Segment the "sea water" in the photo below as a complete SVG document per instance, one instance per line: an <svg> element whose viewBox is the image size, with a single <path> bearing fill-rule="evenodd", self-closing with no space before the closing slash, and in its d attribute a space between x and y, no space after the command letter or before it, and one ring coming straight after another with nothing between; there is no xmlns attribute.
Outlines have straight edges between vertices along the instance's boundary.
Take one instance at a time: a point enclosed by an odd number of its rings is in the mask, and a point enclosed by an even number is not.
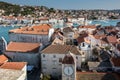
<svg viewBox="0 0 120 80"><path fill-rule="evenodd" d="M117 23L120 22L120 20L93 20L91 24L93 25L96 24L100 24L102 26L116 26Z"/></svg>
<svg viewBox="0 0 120 80"><path fill-rule="evenodd" d="M0 38L3 37L4 37L7 42L9 42L9 38L8 34L9 30L17 28L19 28L19 26L13 26L15 27L9 26L5 26L7 27L0 25Z"/></svg>

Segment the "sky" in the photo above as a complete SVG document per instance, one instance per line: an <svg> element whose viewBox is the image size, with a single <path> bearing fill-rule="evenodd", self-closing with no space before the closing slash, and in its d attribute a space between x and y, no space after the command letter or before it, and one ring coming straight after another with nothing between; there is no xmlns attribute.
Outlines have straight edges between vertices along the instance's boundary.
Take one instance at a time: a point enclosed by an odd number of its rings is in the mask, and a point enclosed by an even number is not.
<svg viewBox="0 0 120 80"><path fill-rule="evenodd" d="M41 6L46 6L50 8L53 7L51 8L60 9L110 9L108 10L115 9L120 9L120 0L0 0L1 1L7 2L15 4L26 5Z"/></svg>

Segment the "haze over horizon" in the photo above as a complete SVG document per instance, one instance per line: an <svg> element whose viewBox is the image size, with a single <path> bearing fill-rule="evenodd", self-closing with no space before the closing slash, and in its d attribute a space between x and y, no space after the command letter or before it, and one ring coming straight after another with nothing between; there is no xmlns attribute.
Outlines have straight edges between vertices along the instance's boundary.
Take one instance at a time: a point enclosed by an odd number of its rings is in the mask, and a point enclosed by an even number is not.
<svg viewBox="0 0 120 80"><path fill-rule="evenodd" d="M0 0L1 1L10 3L15 4L21 5L25 5L40 6L45 6L50 8L61 9L88 9L86 10L91 9L102 9L109 10L116 9L120 9L120 4L119 6L120 0Z"/></svg>

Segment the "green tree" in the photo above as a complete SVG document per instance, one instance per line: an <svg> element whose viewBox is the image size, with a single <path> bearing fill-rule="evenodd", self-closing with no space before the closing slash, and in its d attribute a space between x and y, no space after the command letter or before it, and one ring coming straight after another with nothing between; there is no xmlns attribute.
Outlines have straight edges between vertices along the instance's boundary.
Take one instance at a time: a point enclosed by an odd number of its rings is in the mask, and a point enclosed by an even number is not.
<svg viewBox="0 0 120 80"><path fill-rule="evenodd" d="M98 52L97 48L95 48L92 50L93 54L93 55L98 56L99 52Z"/></svg>
<svg viewBox="0 0 120 80"><path fill-rule="evenodd" d="M55 13L55 9L54 8L50 8L49 10L48 8L48 12L53 13L51 12Z"/></svg>
<svg viewBox="0 0 120 80"><path fill-rule="evenodd" d="M90 18L92 20L96 20L98 18L93 15L91 15Z"/></svg>
<svg viewBox="0 0 120 80"><path fill-rule="evenodd" d="M106 50L110 50L111 47L110 46L106 46L105 48Z"/></svg>
<svg viewBox="0 0 120 80"><path fill-rule="evenodd" d="M49 75L44 75L42 79L40 80L50 80L51 78L51 76Z"/></svg>
<svg viewBox="0 0 120 80"><path fill-rule="evenodd" d="M109 17L109 19L117 19L117 17L116 17L112 15L112 16Z"/></svg>

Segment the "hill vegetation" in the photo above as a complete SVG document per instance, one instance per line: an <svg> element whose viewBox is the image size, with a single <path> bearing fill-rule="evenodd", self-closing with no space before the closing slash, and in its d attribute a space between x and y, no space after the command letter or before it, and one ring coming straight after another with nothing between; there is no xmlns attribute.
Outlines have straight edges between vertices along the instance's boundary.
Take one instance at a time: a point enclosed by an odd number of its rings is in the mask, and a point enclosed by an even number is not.
<svg viewBox="0 0 120 80"><path fill-rule="evenodd" d="M70 10L72 9L68 10L64 10L60 9L49 8L45 6L25 6L27 5L22 6L14 4L3 2L0 1L0 10L4 10L4 14L3 12L2 15L6 15L9 16L7 15L20 16L26 16L30 15L30 16L38 18L42 16L42 17L57 18L62 18L71 17L73 18L84 17L90 20L99 20L100 18L100 20L104 19L102 20L107 19L120 19L120 9L114 10L103 10L99 9L93 10Z"/></svg>
<svg viewBox="0 0 120 80"><path fill-rule="evenodd" d="M19 14L23 15L34 14L32 13L36 10L31 6L21 6L14 4L12 4L4 2L0 2L0 9L5 11L6 12L2 15L8 15L13 14L14 16L18 16Z"/></svg>

